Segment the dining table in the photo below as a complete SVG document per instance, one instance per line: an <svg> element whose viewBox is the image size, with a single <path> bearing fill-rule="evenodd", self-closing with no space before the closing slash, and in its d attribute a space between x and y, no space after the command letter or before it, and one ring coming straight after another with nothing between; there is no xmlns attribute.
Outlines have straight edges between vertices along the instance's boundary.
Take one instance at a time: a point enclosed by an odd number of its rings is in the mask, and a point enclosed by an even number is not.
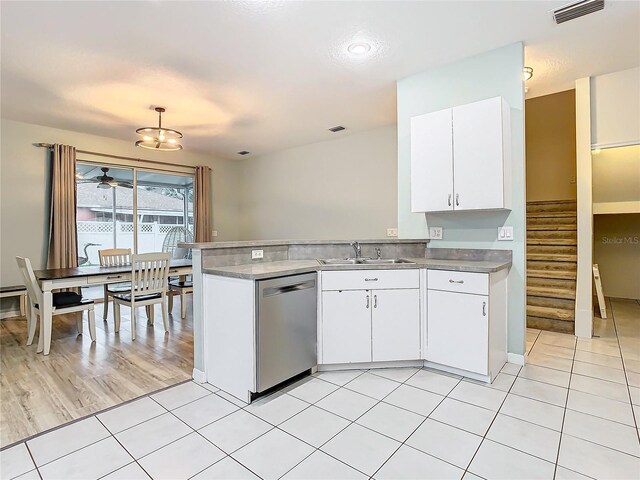
<svg viewBox="0 0 640 480"><path fill-rule="evenodd" d="M57 268L36 270L34 274L41 287L43 295L42 305L40 309L42 330L39 334L43 336L44 344L43 355L48 355L50 350L53 306L52 302L54 290L82 287L86 287L131 281L132 273L131 265L117 266L107 266L91 265L68 268ZM192 274L192 259L170 259L169 276L176 276L183 277Z"/></svg>

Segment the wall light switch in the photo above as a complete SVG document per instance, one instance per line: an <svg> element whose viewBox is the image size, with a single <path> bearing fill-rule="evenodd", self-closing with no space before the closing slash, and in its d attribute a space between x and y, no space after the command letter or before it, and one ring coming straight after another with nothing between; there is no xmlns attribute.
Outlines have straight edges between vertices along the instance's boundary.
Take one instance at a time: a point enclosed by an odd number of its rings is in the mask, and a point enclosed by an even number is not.
<svg viewBox="0 0 640 480"><path fill-rule="evenodd" d="M429 238L432 239L443 239L443 227L429 227Z"/></svg>
<svg viewBox="0 0 640 480"><path fill-rule="evenodd" d="M259 250L252 250L252 260L255 259L262 259L263 257L263 250L261 249Z"/></svg>
<svg viewBox="0 0 640 480"><path fill-rule="evenodd" d="M514 235L512 226L504 226L498 228L498 240L501 241L513 241Z"/></svg>
<svg viewBox="0 0 640 480"><path fill-rule="evenodd" d="M217 230L213 230L212 233L212 237L216 237L218 236L218 232Z"/></svg>
<svg viewBox="0 0 640 480"><path fill-rule="evenodd" d="M387 231L387 237L396 237L398 236L398 232L397 228L388 228Z"/></svg>

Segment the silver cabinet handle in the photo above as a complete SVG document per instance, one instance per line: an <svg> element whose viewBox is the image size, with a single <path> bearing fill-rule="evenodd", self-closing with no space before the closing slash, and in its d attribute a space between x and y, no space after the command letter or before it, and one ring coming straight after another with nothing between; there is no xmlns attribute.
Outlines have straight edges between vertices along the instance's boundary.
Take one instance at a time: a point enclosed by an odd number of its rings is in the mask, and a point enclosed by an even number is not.
<svg viewBox="0 0 640 480"><path fill-rule="evenodd" d="M368 309L370 305L370 297L368 294L366 297L366 308Z"/></svg>
<svg viewBox="0 0 640 480"><path fill-rule="evenodd" d="M116 275L112 276L107 276L107 279L118 279L122 278L122 275Z"/></svg>
<svg viewBox="0 0 640 480"><path fill-rule="evenodd" d="M448 206L451 206L452 205L451 200L452 202L452 194L449 194L448 197Z"/></svg>
<svg viewBox="0 0 640 480"><path fill-rule="evenodd" d="M464 280L460 280L456 281L451 279L450 278L449 283L454 284L463 284L464 282Z"/></svg>
<svg viewBox="0 0 640 480"><path fill-rule="evenodd" d="M377 295L374 295L374 308L377 308Z"/></svg>
<svg viewBox="0 0 640 480"><path fill-rule="evenodd" d="M486 302L483 302L482 313L483 316L486 316Z"/></svg>
<svg viewBox="0 0 640 480"><path fill-rule="evenodd" d="M459 194L456 194L456 206L459 206Z"/></svg>
<svg viewBox="0 0 640 480"><path fill-rule="evenodd" d="M378 281L378 280L377 276L376 278L365 278L365 281L369 282L370 281Z"/></svg>

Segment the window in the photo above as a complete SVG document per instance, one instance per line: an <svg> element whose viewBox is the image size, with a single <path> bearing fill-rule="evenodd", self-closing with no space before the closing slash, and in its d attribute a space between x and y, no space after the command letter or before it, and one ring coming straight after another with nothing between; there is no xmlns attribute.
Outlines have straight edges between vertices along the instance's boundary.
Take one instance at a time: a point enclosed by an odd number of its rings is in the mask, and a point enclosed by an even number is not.
<svg viewBox="0 0 640 480"><path fill-rule="evenodd" d="M77 224L79 265L99 265L98 250L110 248L130 248L135 253L166 251L176 254L174 245L193 232L193 175L167 173L153 170L107 165L77 161Z"/></svg>

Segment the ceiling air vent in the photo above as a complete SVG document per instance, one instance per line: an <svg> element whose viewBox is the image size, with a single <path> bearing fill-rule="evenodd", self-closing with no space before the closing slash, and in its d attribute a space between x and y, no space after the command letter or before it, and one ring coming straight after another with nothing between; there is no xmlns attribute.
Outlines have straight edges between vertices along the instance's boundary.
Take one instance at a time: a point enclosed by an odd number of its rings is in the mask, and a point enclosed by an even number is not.
<svg viewBox="0 0 640 480"><path fill-rule="evenodd" d="M243 150L236 153L239 155L244 155L242 156L250 154L250 152L245 150Z"/></svg>
<svg viewBox="0 0 640 480"><path fill-rule="evenodd" d="M554 17L557 24L560 24L573 19L596 12L604 8L604 0L583 0L576 3L554 10Z"/></svg>
<svg viewBox="0 0 640 480"><path fill-rule="evenodd" d="M346 129L345 127L339 125L328 129L330 131L335 133L336 132L342 131Z"/></svg>

